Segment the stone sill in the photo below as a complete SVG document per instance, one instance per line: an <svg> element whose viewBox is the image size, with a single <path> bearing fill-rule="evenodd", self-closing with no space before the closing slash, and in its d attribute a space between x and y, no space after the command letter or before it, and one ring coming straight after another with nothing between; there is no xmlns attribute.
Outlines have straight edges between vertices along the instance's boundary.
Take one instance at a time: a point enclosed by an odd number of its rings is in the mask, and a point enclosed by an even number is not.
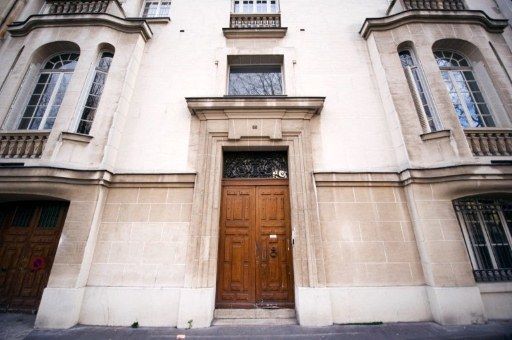
<svg viewBox="0 0 512 340"><path fill-rule="evenodd" d="M223 32L224 36L228 39L241 39L264 38L282 38L286 35L287 31L287 27L275 28L272 27L268 28L223 28Z"/></svg>
<svg viewBox="0 0 512 340"><path fill-rule="evenodd" d="M90 143L90 142L93 138L94 137L89 135L78 133L61 131L60 140L62 141L66 140L79 142L82 143Z"/></svg>
<svg viewBox="0 0 512 340"><path fill-rule="evenodd" d="M485 283L477 283L478 288L480 289L481 293L508 293L512 292L512 282L489 282Z"/></svg>
<svg viewBox="0 0 512 340"><path fill-rule="evenodd" d="M451 135L451 131L449 130L438 130L440 131L436 131L422 134L420 136L423 141L438 139L442 139L447 138L449 139Z"/></svg>
<svg viewBox="0 0 512 340"><path fill-rule="evenodd" d="M129 19L139 20L143 20L150 24L166 24L172 21L170 17L137 17L135 18L131 18Z"/></svg>

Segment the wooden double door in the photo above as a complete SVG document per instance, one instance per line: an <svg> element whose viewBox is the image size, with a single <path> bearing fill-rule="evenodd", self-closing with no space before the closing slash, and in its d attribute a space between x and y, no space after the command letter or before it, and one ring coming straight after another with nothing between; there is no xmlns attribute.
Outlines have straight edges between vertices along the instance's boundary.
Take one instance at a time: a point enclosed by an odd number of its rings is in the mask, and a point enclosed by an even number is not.
<svg viewBox="0 0 512 340"><path fill-rule="evenodd" d="M251 179L247 180L223 180L220 224L216 308L289 308L294 306L294 295L290 214L289 189L287 180L265 179Z"/></svg>
<svg viewBox="0 0 512 340"><path fill-rule="evenodd" d="M67 210L68 204L64 202L32 201L28 202L0 203L0 311L13 311L32 312L37 310L43 291L47 284Z"/></svg>

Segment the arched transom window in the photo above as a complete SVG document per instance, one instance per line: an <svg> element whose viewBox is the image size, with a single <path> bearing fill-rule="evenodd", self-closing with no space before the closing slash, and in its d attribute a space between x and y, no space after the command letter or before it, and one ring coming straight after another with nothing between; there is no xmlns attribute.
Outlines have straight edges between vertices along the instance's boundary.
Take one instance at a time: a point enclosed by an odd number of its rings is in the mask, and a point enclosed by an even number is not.
<svg viewBox="0 0 512 340"><path fill-rule="evenodd" d="M460 123L464 128L481 127L494 127L495 123L491 113L485 101L482 93L474 75L472 67L466 58L457 52L451 51L436 51L434 54L453 104Z"/></svg>
<svg viewBox="0 0 512 340"><path fill-rule="evenodd" d="M22 115L17 126L19 130L48 130L52 128L78 59L79 55L75 53L63 53L52 57L43 64L43 68L40 70L38 79Z"/></svg>

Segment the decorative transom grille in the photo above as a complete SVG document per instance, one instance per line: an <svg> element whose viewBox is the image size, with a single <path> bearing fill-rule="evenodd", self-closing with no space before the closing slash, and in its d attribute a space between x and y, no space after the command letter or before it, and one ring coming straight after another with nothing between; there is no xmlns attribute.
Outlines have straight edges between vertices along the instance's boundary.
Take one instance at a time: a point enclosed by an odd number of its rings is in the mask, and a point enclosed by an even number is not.
<svg viewBox="0 0 512 340"><path fill-rule="evenodd" d="M283 179L288 178L288 170L287 153L283 151L281 152L228 152L224 153L224 161L223 178L279 178Z"/></svg>

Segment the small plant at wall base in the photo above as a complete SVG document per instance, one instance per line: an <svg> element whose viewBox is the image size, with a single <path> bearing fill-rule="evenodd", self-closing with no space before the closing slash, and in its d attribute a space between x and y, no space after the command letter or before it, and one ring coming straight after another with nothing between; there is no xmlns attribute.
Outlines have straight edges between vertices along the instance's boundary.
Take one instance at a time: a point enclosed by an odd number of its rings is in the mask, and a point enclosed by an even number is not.
<svg viewBox="0 0 512 340"><path fill-rule="evenodd" d="M192 329L193 325L192 326L193 320L192 319L187 322L188 326L187 329Z"/></svg>
<svg viewBox="0 0 512 340"><path fill-rule="evenodd" d="M131 328L139 328L139 324L138 321L136 321L132 323Z"/></svg>

